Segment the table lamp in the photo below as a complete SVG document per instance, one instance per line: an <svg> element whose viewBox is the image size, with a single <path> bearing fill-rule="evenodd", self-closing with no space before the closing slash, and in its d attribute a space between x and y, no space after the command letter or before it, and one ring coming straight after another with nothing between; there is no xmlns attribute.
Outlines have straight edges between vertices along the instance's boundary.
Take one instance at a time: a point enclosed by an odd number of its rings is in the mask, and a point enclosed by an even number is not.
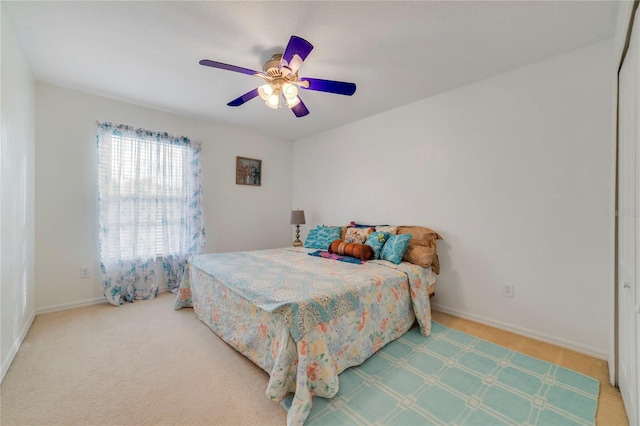
<svg viewBox="0 0 640 426"><path fill-rule="evenodd" d="M303 242L299 239L300 231L299 227L301 224L305 224L305 218L303 210L291 210L291 218L290 222L292 225L296 225L296 239L293 243L293 247L299 247L303 246Z"/></svg>

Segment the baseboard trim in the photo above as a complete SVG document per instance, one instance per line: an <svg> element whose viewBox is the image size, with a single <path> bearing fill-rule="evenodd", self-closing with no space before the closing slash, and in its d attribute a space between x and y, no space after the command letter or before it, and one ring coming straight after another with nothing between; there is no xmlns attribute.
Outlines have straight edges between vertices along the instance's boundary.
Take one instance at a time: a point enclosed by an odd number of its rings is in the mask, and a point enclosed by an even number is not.
<svg viewBox="0 0 640 426"><path fill-rule="evenodd" d="M104 297L95 298L79 301L47 306L36 309L35 313L36 315L45 314L77 308L99 304L108 302ZM164 286L159 288L158 292L161 293L169 291L168 287Z"/></svg>
<svg viewBox="0 0 640 426"><path fill-rule="evenodd" d="M468 313L457 309L451 308L434 303L431 304L432 309L438 311L491 326L497 328L542 341L579 352L591 356L604 360L608 360L609 353L594 347L565 339L560 338L532 330L523 327L515 326L499 321L490 318Z"/></svg>
<svg viewBox="0 0 640 426"><path fill-rule="evenodd" d="M104 303L108 303L104 297L100 297L98 298L90 299L79 301L65 303L61 304L53 305L42 307L36 309L36 315L46 314L61 311L82 307Z"/></svg>
<svg viewBox="0 0 640 426"><path fill-rule="evenodd" d="M11 350L7 356L2 362L0 369L0 383L2 382L11 365L21 346L34 320L36 315L35 311L33 311L21 331L19 335L13 343Z"/></svg>

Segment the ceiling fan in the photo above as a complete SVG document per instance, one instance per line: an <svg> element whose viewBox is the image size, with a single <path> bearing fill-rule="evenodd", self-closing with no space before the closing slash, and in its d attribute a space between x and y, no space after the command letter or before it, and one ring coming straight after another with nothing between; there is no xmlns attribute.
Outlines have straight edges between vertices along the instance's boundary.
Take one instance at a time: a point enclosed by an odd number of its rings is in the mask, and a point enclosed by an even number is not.
<svg viewBox="0 0 640 426"><path fill-rule="evenodd" d="M304 77L298 78L298 70L313 48L309 42L297 36L292 35L283 54L276 54L263 65L263 72L256 71L249 69L210 60L202 60L198 63L202 65L241 73L263 78L267 83L229 102L228 106L237 107L258 96L263 99L268 107L275 109L279 109L281 96L297 118L308 115L309 111L298 95L298 88L350 96L355 93L357 86L353 83Z"/></svg>

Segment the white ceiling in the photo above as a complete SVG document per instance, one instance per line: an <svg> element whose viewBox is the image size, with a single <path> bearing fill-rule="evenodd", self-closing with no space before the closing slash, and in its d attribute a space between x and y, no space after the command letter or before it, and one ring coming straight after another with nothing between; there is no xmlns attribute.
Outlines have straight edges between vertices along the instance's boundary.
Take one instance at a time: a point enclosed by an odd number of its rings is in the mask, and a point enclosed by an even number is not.
<svg viewBox="0 0 640 426"><path fill-rule="evenodd" d="M2 1L2 12L8 16L36 79L42 82L258 131L294 140L342 125L574 49L612 37L617 11L617 2L573 1L544 2L540 1L336 2L323 1L311 2L54 2ZM300 76L356 82L358 91L351 97L302 90L301 95L311 114L299 119L286 109L270 110L257 98L237 108L227 107L226 103L262 84L262 80L252 76L200 66L199 59L209 59L256 70L273 54L282 52L291 34L309 40L315 47L299 71Z"/></svg>

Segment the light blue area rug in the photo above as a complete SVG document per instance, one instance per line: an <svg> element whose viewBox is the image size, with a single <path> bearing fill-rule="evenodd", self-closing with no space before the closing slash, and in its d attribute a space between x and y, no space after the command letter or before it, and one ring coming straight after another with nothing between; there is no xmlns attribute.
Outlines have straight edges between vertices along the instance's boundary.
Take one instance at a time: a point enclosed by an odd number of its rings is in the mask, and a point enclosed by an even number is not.
<svg viewBox="0 0 640 426"><path fill-rule="evenodd" d="M567 425L594 425L600 383L592 378L556 365L530 357L433 322L432 335L424 338L415 327L399 339L388 344L360 366L351 368L340 374L340 390L333 399L314 397L312 410L305 424L310 425L378 424L385 425L419 425L442 424L469 425Z"/></svg>

